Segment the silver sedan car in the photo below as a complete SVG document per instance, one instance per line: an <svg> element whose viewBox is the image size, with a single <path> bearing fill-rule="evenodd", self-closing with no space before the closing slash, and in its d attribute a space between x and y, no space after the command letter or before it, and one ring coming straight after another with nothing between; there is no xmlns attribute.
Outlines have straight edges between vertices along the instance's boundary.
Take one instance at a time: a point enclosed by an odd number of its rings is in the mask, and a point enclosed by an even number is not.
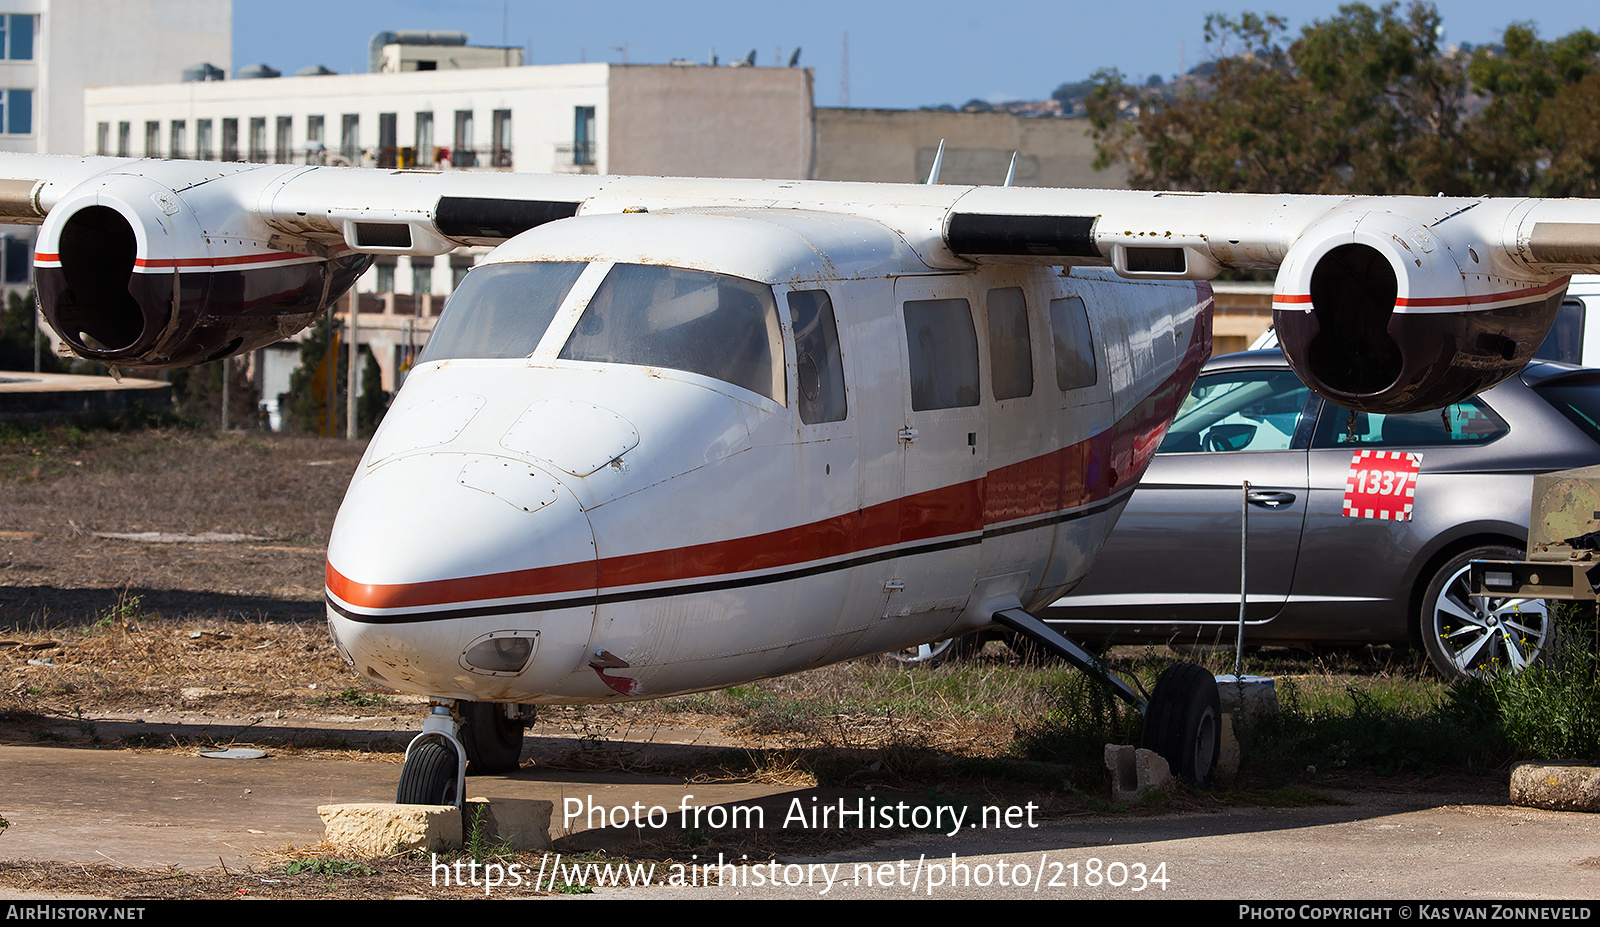
<svg viewBox="0 0 1600 927"><path fill-rule="evenodd" d="M1276 350L1217 357L1207 365L1086 579L1039 616L1068 635L1087 642L1232 644L1240 616L1241 524L1247 511L1245 644L1307 645L1420 644L1439 673L1452 678L1526 665L1543 645L1550 621L1543 601L1469 598L1466 567L1472 559L1520 559L1526 543L1532 479L1538 473L1600 463L1600 372L1540 361L1474 399L1431 413L1389 416L1354 412L1321 401L1299 381ZM1420 454L1409 520L1347 513L1356 455L1363 450Z"/></svg>

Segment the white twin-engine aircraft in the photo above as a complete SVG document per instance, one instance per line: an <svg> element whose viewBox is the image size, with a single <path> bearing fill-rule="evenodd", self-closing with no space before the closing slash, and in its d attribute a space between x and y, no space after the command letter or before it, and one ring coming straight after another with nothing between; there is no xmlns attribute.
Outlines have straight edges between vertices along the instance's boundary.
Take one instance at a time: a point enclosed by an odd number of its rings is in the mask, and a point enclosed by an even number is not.
<svg viewBox="0 0 1600 927"><path fill-rule="evenodd" d="M1212 277L1224 269L1278 269L1273 318L1295 370L1318 394L1340 405L1380 412L1413 411L1452 403L1521 369L1542 341L1573 271L1600 271L1600 202L1551 200L1202 194L850 183L525 175L0 155L0 221L41 222L35 259L41 310L77 355L116 366L182 366L252 350L294 334L348 288L375 254L435 255L463 245L498 246L460 285L357 470L330 538L326 574L328 620L341 653L367 678L436 700L401 774L400 801L458 803L468 762L483 773L514 769L532 706L650 698L721 687L950 637L999 622L1091 668L1094 659L1029 615L1083 578L1211 350ZM1145 738L1189 780L1205 782L1217 752L1217 688L1201 668L1181 665L1166 673L1147 702L1114 676L1109 684L1146 710Z"/></svg>

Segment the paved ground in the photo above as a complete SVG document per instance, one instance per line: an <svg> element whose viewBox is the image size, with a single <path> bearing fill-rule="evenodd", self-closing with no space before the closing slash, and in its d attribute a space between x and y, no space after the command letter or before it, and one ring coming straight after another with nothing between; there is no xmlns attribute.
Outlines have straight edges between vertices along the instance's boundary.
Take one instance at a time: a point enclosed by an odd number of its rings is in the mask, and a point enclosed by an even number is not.
<svg viewBox="0 0 1600 927"><path fill-rule="evenodd" d="M1443 794L1339 794L1350 804L1297 809L1238 808L1214 813L1130 814L1028 822L1029 809L1015 808L1012 820L986 828L966 827L954 836L931 832L737 871L740 884L706 888L600 889L596 897L985 897L1141 897L1255 899L1576 899L1600 897L1600 837L1590 815L1521 809ZM261 852L320 842L319 803L389 800L399 771L396 763L279 755L257 760L215 760L192 755L42 746L0 746L0 812L12 825L0 838L4 858L205 869L261 866ZM694 783L618 773L572 773L527 769L513 777L474 779L468 792L493 796L587 801L607 808L640 802L676 811L683 803L766 809L768 827L779 827L793 808L836 807L841 795L781 786ZM627 830L587 830L578 824L575 837L590 844L629 840ZM657 733L656 742L710 743L704 731ZM498 894L517 894L510 882Z"/></svg>

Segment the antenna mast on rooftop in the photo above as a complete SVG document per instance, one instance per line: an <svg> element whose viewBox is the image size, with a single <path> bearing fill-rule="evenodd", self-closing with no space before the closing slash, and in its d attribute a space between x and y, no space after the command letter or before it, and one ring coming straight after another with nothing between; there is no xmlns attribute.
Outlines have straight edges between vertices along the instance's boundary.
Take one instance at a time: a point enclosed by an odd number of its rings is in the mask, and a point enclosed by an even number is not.
<svg viewBox="0 0 1600 927"><path fill-rule="evenodd" d="M844 32L842 42L841 64L838 105L842 108L848 108L850 104L849 53L848 32Z"/></svg>

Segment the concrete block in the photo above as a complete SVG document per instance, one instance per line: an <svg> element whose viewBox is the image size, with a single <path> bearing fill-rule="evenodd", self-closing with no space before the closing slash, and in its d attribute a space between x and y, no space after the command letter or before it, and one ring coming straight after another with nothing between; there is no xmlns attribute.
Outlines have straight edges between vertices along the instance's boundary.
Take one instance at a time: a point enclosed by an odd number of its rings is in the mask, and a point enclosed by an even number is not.
<svg viewBox="0 0 1600 927"><path fill-rule="evenodd" d="M1275 680L1271 677L1249 675L1239 676L1230 674L1215 676L1222 708L1225 713L1277 713L1278 707L1275 690Z"/></svg>
<svg viewBox="0 0 1600 927"><path fill-rule="evenodd" d="M1529 762L1518 764L1512 770L1510 781L1510 802L1515 805L1562 811L1600 812L1600 767Z"/></svg>
<svg viewBox="0 0 1600 927"><path fill-rule="evenodd" d="M463 829L466 834L480 821L484 831L482 837L489 846L508 844L518 850L552 850L551 825L554 806L554 801L521 799L487 798L478 797L468 799L464 807Z"/></svg>
<svg viewBox="0 0 1600 927"><path fill-rule="evenodd" d="M1219 751L1214 777L1218 783L1231 784L1237 780L1241 762L1241 749L1234 730L1232 714L1226 713L1221 716Z"/></svg>
<svg viewBox="0 0 1600 927"><path fill-rule="evenodd" d="M1153 791L1169 792L1173 791L1174 779L1167 761L1152 750L1124 745L1107 744L1105 750L1105 763L1112 776L1112 800L1121 804L1140 800Z"/></svg>
<svg viewBox="0 0 1600 927"><path fill-rule="evenodd" d="M319 806L317 811L325 824L325 842L346 852L372 857L390 855L397 851L419 848L432 852L439 852L462 845L461 814L452 806L405 805L390 803L353 803Z"/></svg>

